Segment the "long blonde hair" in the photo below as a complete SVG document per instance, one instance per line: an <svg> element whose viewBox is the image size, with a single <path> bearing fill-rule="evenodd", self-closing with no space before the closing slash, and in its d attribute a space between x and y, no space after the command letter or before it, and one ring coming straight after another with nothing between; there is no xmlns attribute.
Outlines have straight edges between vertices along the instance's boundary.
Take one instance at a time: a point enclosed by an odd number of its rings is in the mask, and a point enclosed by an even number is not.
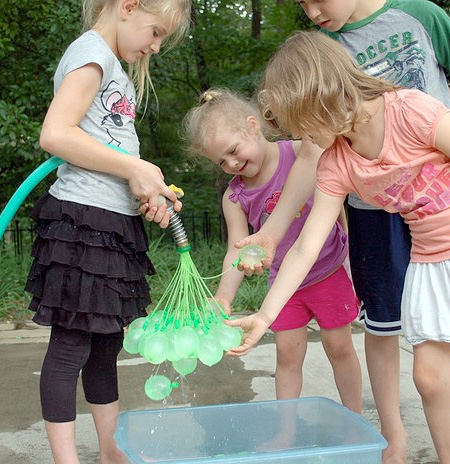
<svg viewBox="0 0 450 464"><path fill-rule="evenodd" d="M222 128L225 128L242 132L246 132L246 121L249 116L253 116L257 118L263 127L264 122L260 114L256 103L244 96L225 88L211 88L202 93L199 98L198 105L190 109L183 119L183 130L182 137L186 143L186 148L189 153L195 156L202 156L205 145L209 137Z"/></svg>
<svg viewBox="0 0 450 464"><path fill-rule="evenodd" d="M276 132L283 134L290 133L301 136L306 136L311 132L323 129L338 135L346 133L353 129L356 123L366 121L368 116L363 109L362 104L398 87L386 81L369 76L357 68L346 49L336 41L319 31L299 31L290 36L279 48L266 67L259 87L258 102L262 114Z"/></svg>
<svg viewBox="0 0 450 464"><path fill-rule="evenodd" d="M165 19L169 25L169 30L173 32L164 40L164 47L166 51L180 42L186 35L189 29L191 5L190 0L139 0L139 7L146 12ZM133 81L135 85L137 93L137 105L147 101L149 89L154 90L149 68L149 64L150 54L140 58L128 67L130 77ZM89 30L104 16L110 13L117 4L117 0L82 0L82 9L84 30Z"/></svg>

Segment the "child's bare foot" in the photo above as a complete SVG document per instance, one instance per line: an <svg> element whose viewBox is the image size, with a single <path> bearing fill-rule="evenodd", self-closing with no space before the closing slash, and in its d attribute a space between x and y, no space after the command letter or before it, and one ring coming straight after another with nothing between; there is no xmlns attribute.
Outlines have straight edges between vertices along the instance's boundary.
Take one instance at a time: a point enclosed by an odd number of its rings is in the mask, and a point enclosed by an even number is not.
<svg viewBox="0 0 450 464"><path fill-rule="evenodd" d="M116 447L115 449L111 451L100 456L100 464L106 463L109 464L125 464L127 463L127 459L124 453L118 449Z"/></svg>
<svg viewBox="0 0 450 464"><path fill-rule="evenodd" d="M407 464L407 450L406 437L404 436L397 440L388 440L388 446L383 452L382 460L382 464Z"/></svg>
<svg viewBox="0 0 450 464"><path fill-rule="evenodd" d="M270 452L279 450L290 449L295 442L295 436L293 431L288 431L284 430L277 433L273 438L257 447L255 451L262 452Z"/></svg>

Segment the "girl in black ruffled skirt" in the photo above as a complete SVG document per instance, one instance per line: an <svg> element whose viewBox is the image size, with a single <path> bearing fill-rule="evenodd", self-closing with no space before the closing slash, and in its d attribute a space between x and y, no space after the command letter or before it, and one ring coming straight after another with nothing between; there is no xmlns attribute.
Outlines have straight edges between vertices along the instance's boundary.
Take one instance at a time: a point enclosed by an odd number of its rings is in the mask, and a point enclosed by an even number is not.
<svg viewBox="0 0 450 464"><path fill-rule="evenodd" d="M162 41L169 36L178 40L186 32L189 21L189 0L83 0L83 9L86 31L68 47L58 66L54 79L55 95L43 123L40 142L43 149L65 160L58 170L58 178L44 197L39 200L31 214L37 224L37 236L32 252L34 259L25 288L33 295L30 307L35 313L33 320L39 324L52 327L48 349L41 372L40 392L43 415L55 463L79 464L75 443L76 389L80 370L86 400L90 404L99 440L100 464L125 463L125 456L116 448L113 436L119 411L116 359L122 346L124 327L137 317L145 316L150 299L146 276L155 272L147 254L147 239L139 210L140 204L149 204L145 217L167 228L169 217L166 205L158 206L158 197L162 195L173 201L177 211L182 205L166 184L159 168L139 158L139 143L134 126L137 105L149 86L148 63L150 54L158 52ZM129 73L124 72L120 59L129 64ZM141 83L136 96L133 82Z"/></svg>

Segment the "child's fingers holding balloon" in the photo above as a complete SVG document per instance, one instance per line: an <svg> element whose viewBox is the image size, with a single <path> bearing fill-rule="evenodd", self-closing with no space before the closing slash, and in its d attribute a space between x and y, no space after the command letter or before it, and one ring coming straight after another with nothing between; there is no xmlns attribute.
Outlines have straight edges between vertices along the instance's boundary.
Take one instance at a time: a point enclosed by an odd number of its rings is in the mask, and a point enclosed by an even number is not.
<svg viewBox="0 0 450 464"><path fill-rule="evenodd" d="M234 319L223 321L228 325L234 327L240 327L244 330L243 337L243 342L240 346L230 349L226 354L229 356L242 356L246 354L256 345L266 332L269 326L267 322L257 314L238 319Z"/></svg>

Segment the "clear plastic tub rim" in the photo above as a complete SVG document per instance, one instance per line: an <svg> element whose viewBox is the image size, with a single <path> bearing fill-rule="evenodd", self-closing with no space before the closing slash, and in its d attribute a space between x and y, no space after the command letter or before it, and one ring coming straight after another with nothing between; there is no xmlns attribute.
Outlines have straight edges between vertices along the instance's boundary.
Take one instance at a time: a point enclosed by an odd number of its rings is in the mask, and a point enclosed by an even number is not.
<svg viewBox="0 0 450 464"><path fill-rule="evenodd" d="M180 464L254 464L258 463L303 464L380 464L383 449L387 446L387 442L375 428L364 418L330 399L321 397L311 397L289 400L280 400L147 410L125 412L120 414L115 437L118 447L126 454L129 464L163 463Z"/></svg>

